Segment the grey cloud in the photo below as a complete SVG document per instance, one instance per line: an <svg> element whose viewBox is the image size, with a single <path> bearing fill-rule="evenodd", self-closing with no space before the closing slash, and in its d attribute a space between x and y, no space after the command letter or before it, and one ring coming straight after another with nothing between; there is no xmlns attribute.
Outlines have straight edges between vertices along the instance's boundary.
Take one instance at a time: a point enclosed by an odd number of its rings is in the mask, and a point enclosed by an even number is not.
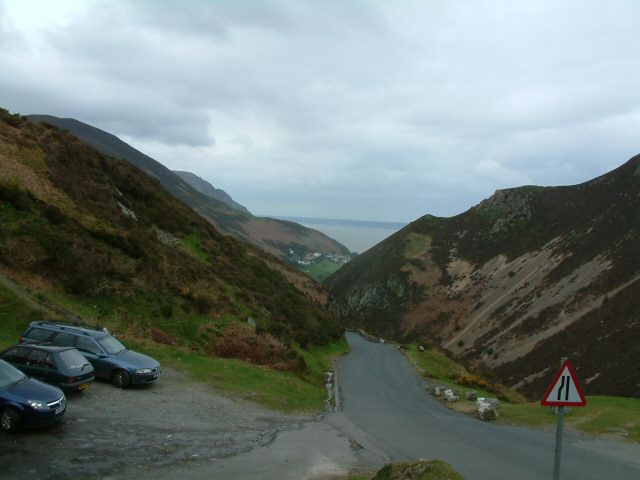
<svg viewBox="0 0 640 480"><path fill-rule="evenodd" d="M13 40L0 45L0 68L13 74L0 77L0 102L14 110L75 117L119 134L172 168L194 171L227 191L253 211L270 214L411 220L428 212L448 215L460 212L500 188L526 183L556 184L583 181L618 165L638 151L637 132L640 127L640 71L637 67L637 53L640 49L640 4L629 0L606 5L592 1L523 3L502 1L453 2L287 1L146 1L131 2L97 1L68 19L38 32L19 31L3 19L0 32Z"/></svg>

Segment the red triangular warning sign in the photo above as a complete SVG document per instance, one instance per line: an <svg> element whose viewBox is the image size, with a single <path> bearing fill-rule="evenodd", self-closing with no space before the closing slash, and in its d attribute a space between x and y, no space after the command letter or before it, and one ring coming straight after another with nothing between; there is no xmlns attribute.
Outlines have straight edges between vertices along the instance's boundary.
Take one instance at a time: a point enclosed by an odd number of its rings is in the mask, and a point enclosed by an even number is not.
<svg viewBox="0 0 640 480"><path fill-rule="evenodd" d="M560 369L554 380L540 403L544 406L586 406L587 402L572 365L567 359Z"/></svg>

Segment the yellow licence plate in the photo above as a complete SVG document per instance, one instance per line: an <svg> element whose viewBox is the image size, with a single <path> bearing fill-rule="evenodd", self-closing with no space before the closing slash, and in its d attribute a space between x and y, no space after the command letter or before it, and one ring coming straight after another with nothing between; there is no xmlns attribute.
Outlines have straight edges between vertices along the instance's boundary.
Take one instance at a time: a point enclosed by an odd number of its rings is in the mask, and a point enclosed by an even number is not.
<svg viewBox="0 0 640 480"><path fill-rule="evenodd" d="M78 389L81 390L86 389L90 387L90 383L85 383L80 385L79 385Z"/></svg>

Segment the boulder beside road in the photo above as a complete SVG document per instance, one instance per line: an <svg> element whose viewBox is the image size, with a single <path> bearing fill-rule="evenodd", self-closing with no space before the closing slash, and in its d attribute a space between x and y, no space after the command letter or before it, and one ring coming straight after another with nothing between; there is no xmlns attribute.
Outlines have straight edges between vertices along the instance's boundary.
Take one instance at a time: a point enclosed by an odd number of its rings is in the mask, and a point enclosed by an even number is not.
<svg viewBox="0 0 640 480"><path fill-rule="evenodd" d="M500 405L500 401L496 398L487 398L481 397L477 399L477 403L476 416L480 419L486 421L493 421L497 419L498 415L498 410Z"/></svg>

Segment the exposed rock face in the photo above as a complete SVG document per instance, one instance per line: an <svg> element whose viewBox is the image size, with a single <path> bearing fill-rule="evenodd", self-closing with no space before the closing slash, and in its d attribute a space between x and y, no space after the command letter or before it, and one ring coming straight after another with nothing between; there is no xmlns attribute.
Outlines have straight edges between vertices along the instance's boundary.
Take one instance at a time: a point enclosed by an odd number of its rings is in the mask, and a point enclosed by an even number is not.
<svg viewBox="0 0 640 480"><path fill-rule="evenodd" d="M475 369L492 371L499 380L537 398L545 390L561 357L570 357L591 394L640 395L637 378L621 366L640 363L640 320L636 314L640 309L640 173L640 155L614 171L583 184L567 187L524 187L500 191L463 214L451 218L423 217L352 261L327 280L335 306L345 324L359 327L381 336L419 340L425 337L435 340Z"/></svg>
<svg viewBox="0 0 640 480"><path fill-rule="evenodd" d="M489 232L493 234L501 233L507 230L519 222L531 219L532 213L530 203L533 196L532 192L525 187L515 189L497 190L494 195L480 203L476 208L480 211L487 214L498 217Z"/></svg>

